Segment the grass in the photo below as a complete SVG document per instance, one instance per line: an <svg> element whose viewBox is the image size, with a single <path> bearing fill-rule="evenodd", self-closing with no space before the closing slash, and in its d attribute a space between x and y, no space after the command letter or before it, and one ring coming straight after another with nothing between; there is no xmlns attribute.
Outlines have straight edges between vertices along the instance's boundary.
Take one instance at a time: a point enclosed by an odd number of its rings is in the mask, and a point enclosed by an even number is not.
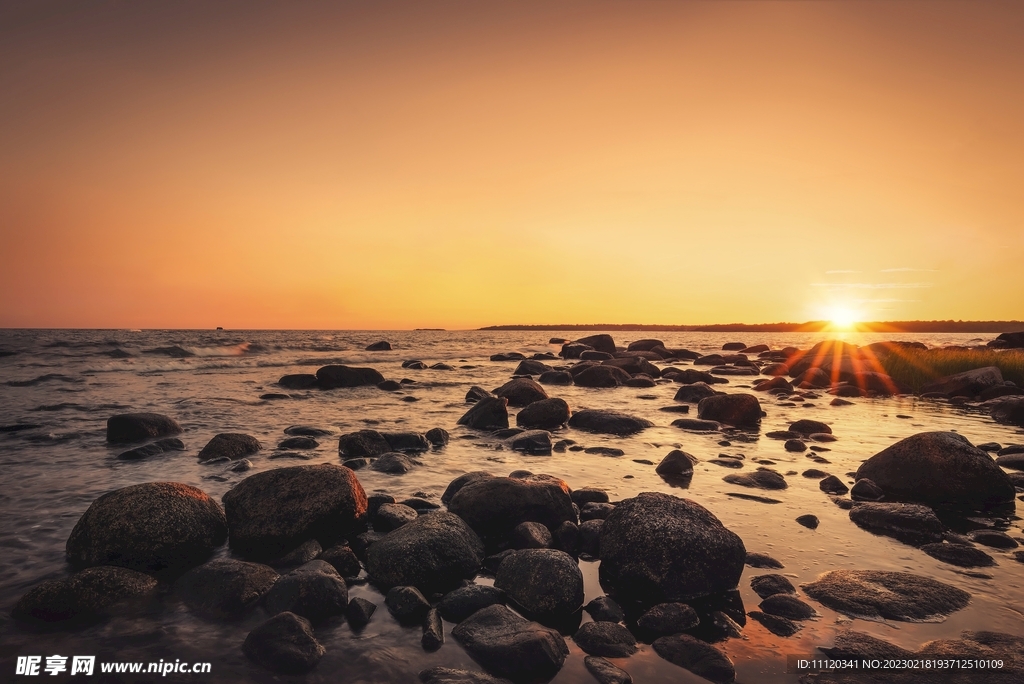
<svg viewBox="0 0 1024 684"><path fill-rule="evenodd" d="M990 366L995 366L999 368L1005 380L1010 380L1019 386L1024 387L1024 350L964 349L939 349L926 350L916 349L903 349L879 356L879 362L890 376L899 383L911 387L916 393L923 386L942 377L974 369Z"/></svg>

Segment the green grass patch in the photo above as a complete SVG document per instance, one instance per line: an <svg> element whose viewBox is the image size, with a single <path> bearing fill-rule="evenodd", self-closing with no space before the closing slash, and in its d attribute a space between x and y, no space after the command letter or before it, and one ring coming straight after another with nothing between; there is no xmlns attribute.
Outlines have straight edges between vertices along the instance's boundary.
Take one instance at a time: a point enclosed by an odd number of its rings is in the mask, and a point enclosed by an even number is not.
<svg viewBox="0 0 1024 684"><path fill-rule="evenodd" d="M1010 380L1019 386L1024 387L1024 350L964 349L939 349L926 350L918 349L906 349L880 356L879 361L887 373L897 382L910 387L916 392L923 386L942 377L974 369L991 366L999 368L1005 380Z"/></svg>

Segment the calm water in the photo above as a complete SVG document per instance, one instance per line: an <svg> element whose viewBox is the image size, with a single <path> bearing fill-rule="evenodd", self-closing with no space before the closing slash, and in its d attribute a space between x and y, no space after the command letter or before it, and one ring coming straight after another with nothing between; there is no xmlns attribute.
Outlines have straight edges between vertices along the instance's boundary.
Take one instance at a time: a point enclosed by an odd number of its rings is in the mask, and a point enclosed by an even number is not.
<svg viewBox="0 0 1024 684"><path fill-rule="evenodd" d="M918 624L853 621L852 626L913 650L923 642L975 628L1024 634L1024 566L1002 551L985 549L999 562L986 579L971 577L906 545L859 529L819 490L817 480L788 475L789 489L768 494L783 503L771 505L732 498L726 493L751 491L721 481L730 471L704 462L722 452L745 454L747 460L769 458L781 473L819 467L842 477L866 458L899 439L925 430L957 430L973 442L1024 443L1022 430L993 423L987 416L943 404L912 399L857 399L854 406L830 407L828 394L810 406L782 407L765 395L762 434L807 416L830 423L838 439L825 455L833 463L819 466L768 438L720 448L721 435L688 434L669 425L679 415L663 412L679 385L669 382L648 389L548 387L549 394L562 397L574 408L613 408L651 419L657 426L629 439L564 430L558 434L588 446L616 446L627 452L621 459L573 452L532 457L496 449L497 442L456 426L467 389L474 384L492 389L507 381L516 364L488 361L493 352L558 352L548 339L582 334L549 332L0 331L0 363L0 424L31 423L39 428L0 435L0 501L4 517L0 544L0 680L12 676L15 655L98 654L101 660L200 660L213 662L213 675L203 681L414 682L421 668L437 665L478 669L451 636L439 651L428 655L419 648L420 629L399 627L381 606L366 629L355 636L342 620L316 629L328 653L313 673L297 678L271 676L246 660L239 648L250 628L265 618L257 612L241 623L225 624L198 619L168 597L163 611L144 618L118 619L78 632L28 633L11 621L9 611L18 598L38 581L65 575L64 544L78 518L100 494L134 483L172 480L195 485L218 499L242 478L256 472L301 462L269 459L288 425L307 424L333 428L338 434L365 428L423 431L441 426L453 434L445 450L422 456L423 465L403 477L362 470L357 474L367 492L385 492L401 498L422 492L438 498L449 481L469 470L488 470L501 476L519 468L562 477L573 487L594 486L606 489L614 501L645 491L663 491L691 498L708 508L743 539L748 550L768 553L786 564L783 572L798 586L833 568L904 570L931 576L971 592L972 604L943 622ZM785 654L811 654L852 621L815 603L821 615L792 638L777 637L750 620L742 638L720 644L736 664L739 682L795 682L797 677L785 673ZM115 459L122 449L105 445L105 422L109 414L151 410L177 418L188 450L133 463ZM290 392L291 400L262 401L260 394L281 391L274 382L285 373L310 372L329 362L375 366L387 379L416 379L414 388L393 394L372 388ZM669 346L710 353L729 340L806 348L823 337L813 334L618 333L616 343L657 336ZM194 455L218 432L247 432L265 444L249 473L229 473L223 464L199 465ZM636 656L616 662L641 683L703 681L660 659L647 645ZM637 458L656 462L677 446L702 459L687 490L670 487ZM570 657L554 683L592 682L579 648L569 641ZM934 334L902 337L934 345L967 343L977 335ZM747 611L760 601L749 587L750 577L770 571L747 568L739 585ZM401 361L414 358L453 365L454 371L401 369ZM588 600L602 594L594 563L582 563ZM336 439L324 438L312 462L338 462ZM793 522L805 512L819 516L822 524L813 532ZM382 337L392 342L395 351L372 353L361 349ZM382 596L366 584L349 592L382 604ZM175 346L194 355L180 358L150 351ZM850 335L848 341L863 343L893 338L885 335ZM749 386L749 377L731 377L727 391ZM1007 532L1021 537L1021 520L1015 519Z"/></svg>

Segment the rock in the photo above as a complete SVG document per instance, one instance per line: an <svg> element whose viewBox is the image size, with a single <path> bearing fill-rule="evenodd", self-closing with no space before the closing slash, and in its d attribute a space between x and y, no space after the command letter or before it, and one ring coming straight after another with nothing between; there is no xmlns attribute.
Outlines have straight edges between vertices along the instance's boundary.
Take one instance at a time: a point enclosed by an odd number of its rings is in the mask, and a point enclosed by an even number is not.
<svg viewBox="0 0 1024 684"><path fill-rule="evenodd" d="M343 578L353 578L359 575L361 568L359 560L351 548L340 543L322 552L319 559L332 565Z"/></svg>
<svg viewBox="0 0 1024 684"><path fill-rule="evenodd" d="M571 499L576 505L581 507L589 503L609 503L608 493L601 489L585 487L571 491Z"/></svg>
<svg viewBox="0 0 1024 684"><path fill-rule="evenodd" d="M285 439L278 444L278 449L314 449L318 447L320 443L311 437L303 436L293 436Z"/></svg>
<svg viewBox="0 0 1024 684"><path fill-rule="evenodd" d="M570 521L563 521L552 533L552 547L566 552L572 555L577 553L579 545L580 532L578 526L574 523Z"/></svg>
<svg viewBox="0 0 1024 684"><path fill-rule="evenodd" d="M276 558L307 539L314 538L326 545L349 533L360 529L364 523L367 509L367 496L352 470L331 463L280 468L256 474L245 479L223 496L229 531L230 547L245 557L257 559Z"/></svg>
<svg viewBox="0 0 1024 684"><path fill-rule="evenodd" d="M884 498L884 493L871 479L863 478L856 481L851 491L851 497L856 501L877 501Z"/></svg>
<svg viewBox="0 0 1024 684"><path fill-rule="evenodd" d="M785 617L769 614L759 611L751 611L748 616L758 622L775 635L783 637L787 637L791 636L801 629L801 626L792 620Z"/></svg>
<svg viewBox="0 0 1024 684"><path fill-rule="evenodd" d="M386 379L378 371L372 368L357 368L340 365L328 365L317 370L316 375L319 387L323 389L346 388L369 385L375 386Z"/></svg>
<svg viewBox="0 0 1024 684"><path fill-rule="evenodd" d="M449 512L438 511L421 516L391 532L369 547L367 554L367 570L373 582L383 587L402 585L415 586L428 593L453 587L462 579L472 577L479 569L484 556L484 548L478 536L457 516Z"/></svg>
<svg viewBox="0 0 1024 684"><path fill-rule="evenodd" d="M946 615L964 608L970 600L970 593L930 578L904 572L892 572L872 570L833 570L823 574L814 582L802 585L804 592L827 607L852 616L873 619L881 618L900 621L920 621Z"/></svg>
<svg viewBox="0 0 1024 684"><path fill-rule="evenodd" d="M943 525L930 507L918 504L887 503L875 502L862 502L854 505L850 512L850 519L860 527L910 541L916 544L941 541L943 537Z"/></svg>
<svg viewBox="0 0 1024 684"><path fill-rule="evenodd" d="M532 379L523 377L516 377L493 391L497 397L503 397L508 400L508 406L517 407L525 407L535 402L544 400L549 398L542 386Z"/></svg>
<svg viewBox="0 0 1024 684"><path fill-rule="evenodd" d="M507 596L528 616L543 622L558 622L581 610L584 598L583 577L576 560L564 552L552 549L528 549L509 554L502 562L496 574L494 586L505 591Z"/></svg>
<svg viewBox="0 0 1024 684"><path fill-rule="evenodd" d="M434 667L419 672L419 679L424 684L512 684L508 680L496 678L486 674L478 672L440 667Z"/></svg>
<svg viewBox="0 0 1024 684"><path fill-rule="evenodd" d="M568 420L571 414L568 404L560 398L551 398L534 402L522 409L516 417L516 424L527 429L552 430L563 426Z"/></svg>
<svg viewBox="0 0 1024 684"><path fill-rule="evenodd" d="M294 549L280 557L269 562L268 564L276 568L297 567L315 559L322 553L322 546L314 539L309 539L304 542Z"/></svg>
<svg viewBox="0 0 1024 684"><path fill-rule="evenodd" d="M829 477L829 473L821 470L812 468L804 471L800 474L804 477L816 479L823 479ZM845 484L844 486L844 492L840 492L845 494Z"/></svg>
<svg viewBox="0 0 1024 684"><path fill-rule="evenodd" d="M584 659L584 664L587 670L592 674L599 684L632 684L632 679L630 675L617 667L604 658L596 656L586 656Z"/></svg>
<svg viewBox="0 0 1024 684"><path fill-rule="evenodd" d="M281 576L266 594L264 598L264 606L271 615L287 611L303 617L314 623L319 622L331 616L344 614L348 606L348 590L344 580L332 565L320 560L314 560L288 573Z"/></svg>
<svg viewBox="0 0 1024 684"><path fill-rule="evenodd" d="M861 465L857 471L856 479L869 478L882 490L886 499L955 507L982 508L1014 501L1015 490L1009 479L985 452L975 447L961 435L950 432L928 432L917 434L900 441L873 456Z"/></svg>
<svg viewBox="0 0 1024 684"><path fill-rule="evenodd" d="M592 502L584 505L580 512L580 521L587 521L597 519L604 519L614 510L615 506L609 503L596 503Z"/></svg>
<svg viewBox="0 0 1024 684"><path fill-rule="evenodd" d="M373 603L360 597L356 597L351 600L346 611L346 618L350 625L354 629L358 629L366 625L375 611L377 606Z"/></svg>
<svg viewBox="0 0 1024 684"><path fill-rule="evenodd" d="M993 366L978 368L943 377L920 388L920 394L931 393L941 394L947 397L960 396L974 397L989 388L1003 385L1004 381L1000 368Z"/></svg>
<svg viewBox="0 0 1024 684"><path fill-rule="evenodd" d="M615 354L616 350L613 338L607 334L596 334L576 340L575 343L586 345L595 350L611 354Z"/></svg>
<svg viewBox="0 0 1024 684"><path fill-rule="evenodd" d="M609 434L624 435L634 434L654 425L650 421L614 411L586 409L573 414L568 422L570 427L586 431Z"/></svg>
<svg viewBox="0 0 1024 684"><path fill-rule="evenodd" d="M402 385L400 382L393 380L384 380L376 385L378 389L391 392L395 392L402 389Z"/></svg>
<svg viewBox="0 0 1024 684"><path fill-rule="evenodd" d="M805 436L809 436L815 434L832 434L832 430L830 426L823 422L809 419L802 419L793 423L788 427L789 431L795 432Z"/></svg>
<svg viewBox="0 0 1024 684"><path fill-rule="evenodd" d="M394 503L382 504L373 518L373 525L375 530L379 532L386 533L398 528L410 522L417 520L419 516L417 511L406 505Z"/></svg>
<svg viewBox="0 0 1024 684"><path fill-rule="evenodd" d="M968 536L970 540L993 548L1004 549L1012 549L1018 547L1018 542L1008 535L1000 531L988 529L972 531Z"/></svg>
<svg viewBox="0 0 1024 684"><path fill-rule="evenodd" d="M636 624L641 628L656 635L670 635L690 630L696 627L700 621L697 613L689 604L675 602L657 604L641 615Z"/></svg>
<svg viewBox="0 0 1024 684"><path fill-rule="evenodd" d="M495 605L482 609L458 625L451 633L459 641L471 656L491 672L517 680L537 680L551 678L559 671L569 651L562 636L556 631L529 621L517 615L504 606Z"/></svg>
<svg viewBox="0 0 1024 684"><path fill-rule="evenodd" d="M538 376L538 381L543 384L556 385L569 385L573 384L573 376L568 371L548 371Z"/></svg>
<svg viewBox="0 0 1024 684"><path fill-rule="evenodd" d="M423 622L421 644L424 649L429 652L435 651L443 645L444 641L444 636L443 625L438 609L434 608L429 610Z"/></svg>
<svg viewBox="0 0 1024 684"><path fill-rule="evenodd" d="M606 595L590 600L590 602L583 608L590 614L594 621L621 622L625 620L625 615L623 609L612 599Z"/></svg>
<svg viewBox="0 0 1024 684"><path fill-rule="evenodd" d="M388 444L388 451L397 452L409 452L416 453L428 451L431 445L427 438L422 434L414 432L386 432L380 434Z"/></svg>
<svg viewBox="0 0 1024 684"><path fill-rule="evenodd" d="M551 453L552 445L550 435L547 431L541 430L529 430L519 433L511 438L510 443L512 450L533 454L543 455Z"/></svg>
<svg viewBox="0 0 1024 684"><path fill-rule="evenodd" d="M370 464L370 468L374 471L398 475L405 474L412 470L416 465L414 461L403 454L395 452L390 452L382 455L376 459Z"/></svg>
<svg viewBox="0 0 1024 684"><path fill-rule="evenodd" d="M1024 470L1024 453L1010 453L1006 454L1000 455L995 460L996 465L1009 469L1020 470Z"/></svg>
<svg viewBox="0 0 1024 684"><path fill-rule="evenodd" d="M478 611L492 605L503 605L506 600L505 592L492 586L472 584L451 591L442 598L438 606L441 615L447 620L457 623L466 619Z"/></svg>
<svg viewBox="0 0 1024 684"><path fill-rule="evenodd" d="M490 357L490 361L518 361L525 360L526 356L519 352L508 352L506 353L499 353L495 354Z"/></svg>
<svg viewBox="0 0 1024 684"><path fill-rule="evenodd" d="M155 438L166 437L181 433L182 429L176 421L164 415L153 413L131 413L115 415L109 418L107 422L107 442L113 444L121 444L142 441Z"/></svg>
<svg viewBox="0 0 1024 684"><path fill-rule="evenodd" d="M776 471L765 468L759 468L751 473L726 475L723 480L729 483L749 487L773 490L777 490L786 489L788 486L784 477Z"/></svg>
<svg viewBox="0 0 1024 684"><path fill-rule="evenodd" d="M405 625L419 624L423 622L431 608L430 603L416 587L410 586L394 586L386 593L385 604L389 611L396 620Z"/></svg>
<svg viewBox="0 0 1024 684"><path fill-rule="evenodd" d="M500 397L486 397L478 400L458 421L458 425L464 425L472 429L491 430L508 428L507 399Z"/></svg>
<svg viewBox="0 0 1024 684"><path fill-rule="evenodd" d="M776 574L767 574L753 577L751 580L751 587L757 595L763 599L776 594L795 594L795 589L790 581L782 575Z"/></svg>
<svg viewBox="0 0 1024 684"><path fill-rule="evenodd" d="M757 382L754 386L755 391L766 392L778 390L784 393L790 393L794 391L792 384L783 377L780 376L786 374L784 372L776 374L768 373L767 374L776 375L769 380Z"/></svg>
<svg viewBox="0 0 1024 684"><path fill-rule="evenodd" d="M994 420L999 423L1020 426L1024 426L1024 397L1010 397L1002 400L992 406L991 411L991 415Z"/></svg>
<svg viewBox="0 0 1024 684"><path fill-rule="evenodd" d="M991 556L977 548L958 544L938 543L928 543L920 547L924 553L943 562L961 567L989 567L997 565Z"/></svg>
<svg viewBox="0 0 1024 684"><path fill-rule="evenodd" d="M681 386L677 391L674 397L675 401L690 403L698 403L703 399L717 394L717 392L704 382L698 382Z"/></svg>
<svg viewBox="0 0 1024 684"><path fill-rule="evenodd" d="M636 497L622 501L605 520L600 537L601 577L623 596L650 604L671 601L678 601L734 589L742 572L745 550L741 539L723 526L713 514L693 501L658 493L643 493Z"/></svg>
<svg viewBox="0 0 1024 684"><path fill-rule="evenodd" d="M784 567L782 563L766 554L754 552L745 554L745 564L755 568L764 569L781 569Z"/></svg>
<svg viewBox="0 0 1024 684"><path fill-rule="evenodd" d="M599 546L600 544L600 536L604 521L603 519L596 519L583 522L579 527L579 551L581 555L585 555L594 558L598 558L600 554Z"/></svg>
<svg viewBox="0 0 1024 684"><path fill-rule="evenodd" d="M709 420L691 419L678 419L672 422L673 426L686 430L698 432L714 432L722 428L718 422Z"/></svg>
<svg viewBox="0 0 1024 684"><path fill-rule="evenodd" d="M839 478L834 475L828 475L819 482L819 488L826 493L840 495L847 493L849 489L846 484L842 482Z"/></svg>
<svg viewBox="0 0 1024 684"><path fill-rule="evenodd" d="M1000 334L993 340L988 343L986 346L998 348L1024 348L1024 332L1009 332Z"/></svg>
<svg viewBox="0 0 1024 684"><path fill-rule="evenodd" d="M150 576L137 571L119 567L101 565L86 569L66 578L46 580L29 590L11 609L11 618L22 621L40 623L87 623L125 611L133 605L155 595L158 582Z"/></svg>
<svg viewBox="0 0 1024 684"><path fill-rule="evenodd" d="M250 610L271 588L280 576L274 569L266 565L227 559L216 559L190 570L177 580L174 586L175 592L192 611L207 617L222 619L238 619Z"/></svg>
<svg viewBox="0 0 1024 684"><path fill-rule="evenodd" d="M806 445L801 439L789 439L784 444L785 451L798 453L808 450Z"/></svg>
<svg viewBox="0 0 1024 684"><path fill-rule="evenodd" d="M564 521L576 521L577 517L569 493L568 485L559 479L542 475L537 475L522 479L506 478L481 478L464 485L449 502L449 510L460 517L487 542L507 539L515 527L523 522L538 522L549 529L556 529Z"/></svg>
<svg viewBox="0 0 1024 684"><path fill-rule="evenodd" d="M587 345L569 342L563 345L560 351L560 355L565 359L579 359L585 351L592 351L592 347Z"/></svg>
<svg viewBox="0 0 1024 684"><path fill-rule="evenodd" d="M624 450L612 447L598 446L593 447L588 447L584 449L584 453L600 455L610 457L620 457L626 454Z"/></svg>
<svg viewBox="0 0 1024 684"><path fill-rule="evenodd" d="M793 620L805 620L817 615L813 608L790 593L779 593L766 598L758 605L765 613Z"/></svg>
<svg viewBox="0 0 1024 684"><path fill-rule="evenodd" d="M339 455L348 458L372 458L391 451L390 445L382 434L374 430L367 429L341 435L339 439Z"/></svg>
<svg viewBox="0 0 1024 684"><path fill-rule="evenodd" d="M762 416L761 406L756 397L749 394L724 394L703 398L698 405L698 418L705 420L710 420L738 427L749 427L758 425Z"/></svg>
<svg viewBox="0 0 1024 684"><path fill-rule="evenodd" d="M515 375L540 375L553 369L543 362L536 360L522 360L513 373Z"/></svg>
<svg viewBox="0 0 1024 684"><path fill-rule="evenodd" d="M465 397L465 403L475 403L483 399L495 397L492 393L481 387L477 386L472 386Z"/></svg>
<svg viewBox="0 0 1024 684"><path fill-rule="evenodd" d="M283 612L262 623L250 632L243 644L242 649L246 656L266 669L285 674L303 674L313 669L325 653L325 649L314 637L311 625L308 620L289 612Z"/></svg>
<svg viewBox="0 0 1024 684"><path fill-rule="evenodd" d="M837 633L832 647L819 647L819 649L831 658L903 659L912 657L913 653L903 649L870 635L850 630L844 630Z"/></svg>
<svg viewBox="0 0 1024 684"><path fill-rule="evenodd" d="M600 621L585 623L579 628L573 638L577 645L585 652L590 655L615 658L628 657L637 651L636 639L626 628L615 622Z"/></svg>
<svg viewBox="0 0 1024 684"><path fill-rule="evenodd" d="M533 522L524 522L514 528L511 538L511 542L512 548L520 550L525 549L548 548L552 547L552 536L548 529L539 523Z"/></svg>
<svg viewBox="0 0 1024 684"><path fill-rule="evenodd" d="M450 437L449 433L442 428L432 428L425 433L424 437L429 442L432 447L437 448L445 446L449 443Z"/></svg>
<svg viewBox="0 0 1024 684"><path fill-rule="evenodd" d="M182 483L159 482L134 485L110 492L96 499L77 522L66 543L66 557L73 566L114 565L140 571L183 570L203 562L228 537L224 511L219 504L199 489Z"/></svg>
<svg viewBox="0 0 1024 684"><path fill-rule="evenodd" d="M812 530L817 528L820 523L819 519L815 516L810 514L806 514L797 517L796 522L801 525Z"/></svg>
<svg viewBox="0 0 1024 684"><path fill-rule="evenodd" d="M730 659L716 647L686 634L676 634L676 635L660 637L653 642L653 648L660 657L716 684L727 684L735 680L735 669Z"/></svg>
<svg viewBox="0 0 1024 684"><path fill-rule="evenodd" d="M442 495L441 500L443 504L448 504L455 495L462 487L471 482L481 479L487 479L496 477L490 473L485 471L473 471L464 474L458 477L450 483Z"/></svg>
<svg viewBox="0 0 1024 684"><path fill-rule="evenodd" d="M316 375L312 374L289 374L279 378L278 385L287 389L312 389L318 385L318 380Z"/></svg>
<svg viewBox="0 0 1024 684"><path fill-rule="evenodd" d="M166 438L120 453L117 458L120 460L139 460L171 451L180 451L185 450L185 445L180 439L174 438Z"/></svg>
<svg viewBox="0 0 1024 684"><path fill-rule="evenodd" d="M392 345L385 340L381 340L365 347L365 351L388 351L392 350Z"/></svg>
<svg viewBox="0 0 1024 684"><path fill-rule="evenodd" d="M605 365L596 365L585 368L582 372L574 375L574 382L577 386L595 388L604 388L615 387L623 385L631 379L629 373L622 369L615 366Z"/></svg>

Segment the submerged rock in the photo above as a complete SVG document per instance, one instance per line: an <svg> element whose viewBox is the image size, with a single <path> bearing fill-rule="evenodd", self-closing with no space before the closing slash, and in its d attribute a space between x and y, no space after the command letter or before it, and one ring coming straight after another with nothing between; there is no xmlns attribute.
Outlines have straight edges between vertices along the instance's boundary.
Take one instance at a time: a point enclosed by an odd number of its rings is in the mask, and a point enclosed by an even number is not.
<svg viewBox="0 0 1024 684"><path fill-rule="evenodd" d="M120 453L117 458L120 460L139 460L171 451L181 451L185 450L185 445L180 439L174 438L166 438Z"/></svg>
<svg viewBox="0 0 1024 684"><path fill-rule="evenodd" d="M107 422L107 442L113 444L122 444L169 436L182 433L182 429L176 421L164 415L153 413L131 413L115 415L109 418Z"/></svg>
<svg viewBox="0 0 1024 684"><path fill-rule="evenodd" d="M394 586L386 594L385 603L392 616L401 623L407 625L419 623L423 621L430 609L430 603L416 587L410 586Z"/></svg>
<svg viewBox="0 0 1024 684"><path fill-rule="evenodd" d="M945 563L961 567L990 567L996 565L995 560L988 554L975 547L957 544L939 543L929 543L920 547L923 552L932 557Z"/></svg>
<svg viewBox="0 0 1024 684"><path fill-rule="evenodd" d="M815 581L801 586L807 595L833 610L857 617L903 621L925 620L946 615L964 608L970 600L970 593L930 578L910 573L872 570L833 570L823 574Z"/></svg>
<svg viewBox="0 0 1024 684"><path fill-rule="evenodd" d="M625 385L631 378L630 374L624 370L615 366L605 365L594 365L586 368L573 376L574 384L581 387L598 388L607 388Z"/></svg>
<svg viewBox="0 0 1024 684"><path fill-rule="evenodd" d="M472 584L454 590L445 595L438 604L439 612L446 620L457 623L469 617L478 611L492 605L503 605L506 600L505 592L496 587L476 584Z"/></svg>
<svg viewBox="0 0 1024 684"><path fill-rule="evenodd" d="M492 673L518 680L538 680L551 678L560 670L569 651L563 637L556 631L520 617L504 606L494 605L479 611L453 629L452 634L463 646L470 655Z"/></svg>
<svg viewBox="0 0 1024 684"><path fill-rule="evenodd" d="M283 612L264 622L251 631L243 644L242 649L246 656L266 669L285 674L303 674L313 669L325 653L325 649L314 637L312 627L308 620L289 612Z"/></svg>
<svg viewBox="0 0 1024 684"><path fill-rule="evenodd" d="M332 615L341 615L346 612L348 605L348 590L345 582L332 565L320 560L313 560L280 577L264 597L264 604L268 612L272 614L288 611L301 616L315 623L323 620Z"/></svg>
<svg viewBox="0 0 1024 684"><path fill-rule="evenodd" d="M629 674L614 665L603 657L595 656L588 656L584 658L584 664L586 668L593 676L597 680L598 684L632 684L633 680Z"/></svg>
<svg viewBox="0 0 1024 684"><path fill-rule="evenodd" d="M449 510L460 517L487 542L507 539L516 526L524 522L534 522L541 523L550 530L558 528L563 521L577 521L577 515L570 497L568 485L560 479L543 475L536 475L520 479L497 477L475 479L464 485L450 500Z"/></svg>
<svg viewBox="0 0 1024 684"><path fill-rule="evenodd" d="M786 489L788 486L784 477L776 471L765 468L759 468L751 473L726 475L723 480L729 483L749 487L776 490Z"/></svg>
<svg viewBox="0 0 1024 684"><path fill-rule="evenodd" d="M458 425L464 425L472 429L487 430L505 429L509 427L508 420L507 399L500 397L482 397L458 420Z"/></svg>
<svg viewBox="0 0 1024 684"><path fill-rule="evenodd" d="M495 395L507 399L507 405L514 407L525 407L535 402L541 401L549 398L542 386L530 378L516 377L493 391Z"/></svg>
<svg viewBox="0 0 1024 684"><path fill-rule="evenodd" d="M757 575L751 579L751 587L758 596L763 599L776 594L795 594L795 589L791 582L787 578L782 575L776 574Z"/></svg>
<svg viewBox="0 0 1024 684"><path fill-rule="evenodd" d="M709 420L739 427L752 427L759 424L762 416L762 411L759 401L754 395L746 394L723 394L704 398L698 404L698 419Z"/></svg>
<svg viewBox="0 0 1024 684"><path fill-rule="evenodd" d="M279 378L278 385L287 389L312 389L318 385L318 380L316 375L312 374L289 374Z"/></svg>
<svg viewBox="0 0 1024 684"><path fill-rule="evenodd" d="M553 430L563 426L568 421L571 414L568 404L561 398L551 398L534 402L522 409L516 416L516 425L528 429Z"/></svg>
<svg viewBox="0 0 1024 684"><path fill-rule="evenodd" d="M572 638L580 648L589 655L616 658L628 657L637 651L637 645L636 640L626 628L616 622L598 621L584 623Z"/></svg>
<svg viewBox="0 0 1024 684"><path fill-rule="evenodd" d="M764 627L777 636L788 637L793 635L802 628L799 624L788 618L759 611L751 611L748 616L764 626Z"/></svg>
<svg viewBox="0 0 1024 684"><path fill-rule="evenodd" d="M347 388L370 385L377 385L386 379L376 370L372 368L358 368L341 365L330 365L319 368L316 373L318 385L321 389Z"/></svg>
<svg viewBox="0 0 1024 684"><path fill-rule="evenodd" d="M221 433L212 438L198 454L198 461L203 462L218 460L236 460L250 456L262 450L263 446L257 439L249 435L238 433Z"/></svg>
<svg viewBox="0 0 1024 684"><path fill-rule="evenodd" d="M574 413L568 422L569 427L592 432L621 435L627 435L636 433L654 425L651 421L615 411L586 409Z"/></svg>
<svg viewBox="0 0 1024 684"><path fill-rule="evenodd" d="M448 504L458 491L468 483L481 479L487 479L496 477L490 473L485 471L471 471L460 476L453 480L447 487L441 498L442 504Z"/></svg>
<svg viewBox="0 0 1024 684"><path fill-rule="evenodd" d="M422 684L511 684L509 680L493 677L484 673L464 670L440 667L434 667L421 671L418 676Z"/></svg>
<svg viewBox="0 0 1024 684"><path fill-rule="evenodd" d="M384 473L399 475L407 473L415 467L416 463L411 459L403 454L396 452L382 454L370 464L371 470Z"/></svg>
<svg viewBox="0 0 1024 684"><path fill-rule="evenodd" d="M811 606L789 593L779 593L766 598L758 605L765 613L793 620L805 620L816 616L817 614Z"/></svg>
<svg viewBox="0 0 1024 684"><path fill-rule="evenodd" d="M660 657L716 684L729 684L735 680L735 669L730 659L722 652L712 645L686 634L676 634L676 635L660 637L653 642L653 648Z"/></svg>
<svg viewBox="0 0 1024 684"><path fill-rule="evenodd" d="M339 455L344 458L371 458L391 451L390 445L382 434L374 430L367 429L341 435L339 439Z"/></svg>
<svg viewBox="0 0 1024 684"><path fill-rule="evenodd" d="M673 400L688 403L699 403L702 399L716 395L717 391L713 389L705 382L697 382L689 384L685 384L677 390Z"/></svg>
<svg viewBox="0 0 1024 684"><path fill-rule="evenodd" d="M22 596L11 610L11 617L17 620L44 623L68 623L89 622L122 612L141 600L146 599L156 593L157 581L149 575L126 568L102 565L86 569L66 578L47 580L35 586Z"/></svg>
<svg viewBox="0 0 1024 684"><path fill-rule="evenodd" d="M174 586L175 592L191 610L203 616L224 619L237 619L255 606L278 579L278 572L269 566L230 559L217 559L191 569L176 581Z"/></svg>
<svg viewBox="0 0 1024 684"><path fill-rule="evenodd" d="M918 504L885 503L877 502L856 503L850 510L850 520L861 527L907 540L913 543L937 542L943 539L943 525L930 507Z"/></svg>

